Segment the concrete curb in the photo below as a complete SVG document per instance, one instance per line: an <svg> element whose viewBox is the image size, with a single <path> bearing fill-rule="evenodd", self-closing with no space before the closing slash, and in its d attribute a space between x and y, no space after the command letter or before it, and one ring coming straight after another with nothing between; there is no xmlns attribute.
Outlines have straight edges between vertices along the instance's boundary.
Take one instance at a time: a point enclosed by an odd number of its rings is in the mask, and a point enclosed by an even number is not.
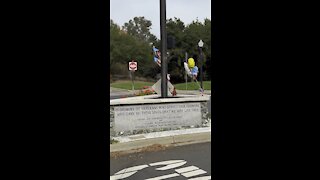
<svg viewBox="0 0 320 180"><path fill-rule="evenodd" d="M199 96L195 95L187 95L181 96L183 95L176 96L179 97L184 97L182 98L167 98L163 99L159 98L157 98L161 96L157 95L150 95L131 97L127 98L115 99L110 100L110 105L136 104L145 104L164 103L172 103L179 102L183 103L188 102L195 102L206 101L210 101L210 95Z"/></svg>
<svg viewBox="0 0 320 180"><path fill-rule="evenodd" d="M127 142L121 143L111 144L110 147L110 153L120 152L131 153L138 152L143 148L154 145L171 146L179 146L183 145L200 143L207 142L211 142L211 131L209 132L194 133L188 134L180 134L171 136L161 137L152 138Z"/></svg>
<svg viewBox="0 0 320 180"><path fill-rule="evenodd" d="M137 93L141 90L133 90L135 91L123 89L110 87L110 92L113 92L122 93L130 95L131 94ZM184 94L197 95L201 93L197 90L176 90L178 94L182 95ZM206 90L205 89L204 94L211 95L211 90Z"/></svg>
<svg viewBox="0 0 320 180"><path fill-rule="evenodd" d="M177 90L177 94L187 94L194 95L198 95L201 93L197 90ZM209 95L211 95L211 90L206 90L205 89L204 94Z"/></svg>

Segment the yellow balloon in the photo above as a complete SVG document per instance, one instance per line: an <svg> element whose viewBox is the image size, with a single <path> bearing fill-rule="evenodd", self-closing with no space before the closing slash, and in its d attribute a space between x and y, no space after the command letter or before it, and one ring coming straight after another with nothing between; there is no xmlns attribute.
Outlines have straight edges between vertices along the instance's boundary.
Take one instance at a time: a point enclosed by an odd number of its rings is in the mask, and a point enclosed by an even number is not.
<svg viewBox="0 0 320 180"><path fill-rule="evenodd" d="M189 68L193 68L195 66L195 62L193 58L189 58L188 60L188 64Z"/></svg>

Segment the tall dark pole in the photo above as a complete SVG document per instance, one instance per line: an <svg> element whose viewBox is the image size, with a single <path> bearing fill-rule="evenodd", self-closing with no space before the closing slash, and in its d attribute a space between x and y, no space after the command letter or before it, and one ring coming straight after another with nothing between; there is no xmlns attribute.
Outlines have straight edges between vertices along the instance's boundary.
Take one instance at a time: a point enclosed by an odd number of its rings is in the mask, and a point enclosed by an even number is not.
<svg viewBox="0 0 320 180"><path fill-rule="evenodd" d="M202 91L203 89L203 57L202 48L204 44L202 40L200 40L198 44L199 48L199 58L201 63L200 70L200 83L202 84L200 84Z"/></svg>
<svg viewBox="0 0 320 180"><path fill-rule="evenodd" d="M189 53L185 52L185 62L188 62L188 54ZM186 91L187 89L187 80L188 76L186 71L185 73L186 87Z"/></svg>
<svg viewBox="0 0 320 180"><path fill-rule="evenodd" d="M166 28L166 0L160 0L160 27L161 31L160 35L161 41L161 96L162 98L166 98L168 95L167 80L168 68L167 57L167 53Z"/></svg>
<svg viewBox="0 0 320 180"><path fill-rule="evenodd" d="M199 47L200 51L200 58L201 62L200 71L200 84L202 90L203 88L203 58L202 51L202 47Z"/></svg>

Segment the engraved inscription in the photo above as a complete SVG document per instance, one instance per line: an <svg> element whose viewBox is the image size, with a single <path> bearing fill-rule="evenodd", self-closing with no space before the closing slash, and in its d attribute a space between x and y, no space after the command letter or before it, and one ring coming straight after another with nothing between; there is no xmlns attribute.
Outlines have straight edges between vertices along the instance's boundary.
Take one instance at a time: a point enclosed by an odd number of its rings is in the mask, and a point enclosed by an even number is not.
<svg viewBox="0 0 320 180"><path fill-rule="evenodd" d="M192 126L201 124L201 108L200 103L175 103L171 104L153 104L130 106L122 106L114 108L115 128L116 131L130 131L137 130L150 129L173 128L183 126Z"/></svg>

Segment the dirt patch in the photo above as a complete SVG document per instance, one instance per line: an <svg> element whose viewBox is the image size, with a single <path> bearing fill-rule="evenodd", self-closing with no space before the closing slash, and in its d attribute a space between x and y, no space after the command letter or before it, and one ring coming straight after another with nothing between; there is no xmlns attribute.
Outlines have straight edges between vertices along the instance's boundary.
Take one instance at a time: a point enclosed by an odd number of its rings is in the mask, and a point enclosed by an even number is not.
<svg viewBox="0 0 320 180"><path fill-rule="evenodd" d="M140 150L139 152L152 152L156 151L165 150L169 147L167 146L166 146L158 144L153 144L155 145L148 146L141 149Z"/></svg>
<svg viewBox="0 0 320 180"><path fill-rule="evenodd" d="M171 147L173 146L171 145L165 145L157 144L153 144L153 145L141 148L131 150L127 151L123 151L115 152L110 153L110 158L114 158L116 159L121 156L130 154L135 153L140 153L151 152L162 151L166 150Z"/></svg>

